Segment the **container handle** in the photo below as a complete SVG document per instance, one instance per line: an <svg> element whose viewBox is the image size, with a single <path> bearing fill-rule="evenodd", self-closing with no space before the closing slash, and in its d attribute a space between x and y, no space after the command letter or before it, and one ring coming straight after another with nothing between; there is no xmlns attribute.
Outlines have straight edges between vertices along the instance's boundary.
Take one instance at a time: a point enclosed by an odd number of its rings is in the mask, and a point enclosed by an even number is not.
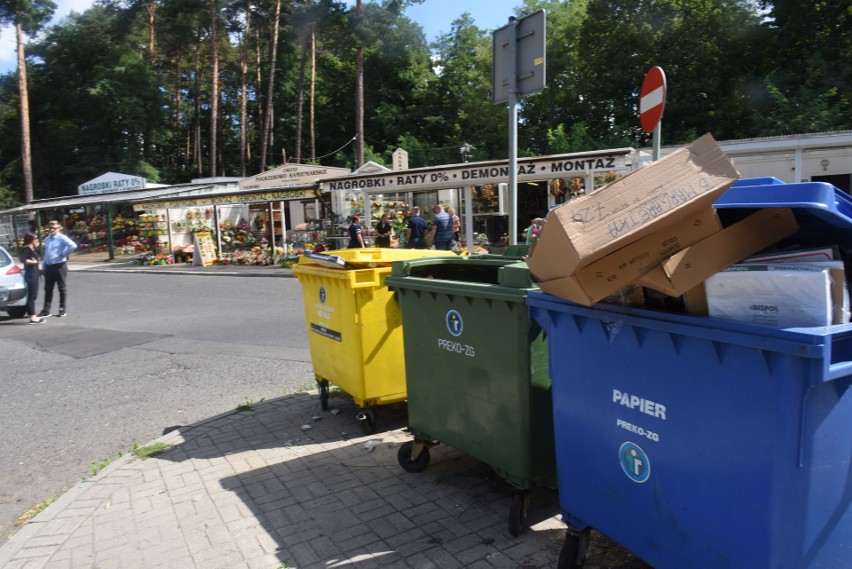
<svg viewBox="0 0 852 569"><path fill-rule="evenodd" d="M829 366L825 381L831 381L843 378L852 375L852 361L845 361L832 364Z"/></svg>

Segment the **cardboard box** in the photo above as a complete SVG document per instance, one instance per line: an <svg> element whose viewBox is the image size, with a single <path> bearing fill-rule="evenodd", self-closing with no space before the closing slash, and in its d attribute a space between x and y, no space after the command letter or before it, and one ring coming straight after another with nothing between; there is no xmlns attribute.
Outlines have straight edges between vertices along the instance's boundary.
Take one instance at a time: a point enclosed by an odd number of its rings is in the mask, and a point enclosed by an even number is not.
<svg viewBox="0 0 852 569"><path fill-rule="evenodd" d="M635 241L682 220L687 216L705 210L738 179L739 174L711 135L707 134L688 145L592 193L566 203L550 211L534 251L527 261L531 271L538 283L567 278L588 265Z"/></svg>
<svg viewBox="0 0 852 569"><path fill-rule="evenodd" d="M832 324L834 315L830 268L808 266L810 263L788 264L759 263L734 265L708 278L705 284L710 317L764 324L781 328L827 326Z"/></svg>
<svg viewBox="0 0 852 569"><path fill-rule="evenodd" d="M733 264L770 246L797 231L798 225L792 210L785 208L767 208L759 210L742 220L671 256L660 265L638 279L636 283L672 296L679 296L699 285L712 275Z"/></svg>
<svg viewBox="0 0 852 569"><path fill-rule="evenodd" d="M721 224L715 211L709 207L684 218L677 223L663 228L581 268L573 275L538 283L545 292L588 306L604 299L624 288L655 267L671 255L721 230Z"/></svg>

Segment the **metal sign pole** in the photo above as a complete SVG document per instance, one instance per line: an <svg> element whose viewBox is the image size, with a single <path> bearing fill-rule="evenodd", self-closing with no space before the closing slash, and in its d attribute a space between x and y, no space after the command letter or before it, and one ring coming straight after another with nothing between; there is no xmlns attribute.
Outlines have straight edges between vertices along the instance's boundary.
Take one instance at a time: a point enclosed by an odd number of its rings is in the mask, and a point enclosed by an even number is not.
<svg viewBox="0 0 852 569"><path fill-rule="evenodd" d="M652 157L653 161L657 161L660 157L661 143L661 122L656 125L653 135L653 150Z"/></svg>
<svg viewBox="0 0 852 569"><path fill-rule="evenodd" d="M518 109L517 66L517 21L516 17L509 17L509 24L512 28L511 39L509 43L508 72L509 147L509 198L511 204L509 222L509 244L513 245L517 244L517 143Z"/></svg>

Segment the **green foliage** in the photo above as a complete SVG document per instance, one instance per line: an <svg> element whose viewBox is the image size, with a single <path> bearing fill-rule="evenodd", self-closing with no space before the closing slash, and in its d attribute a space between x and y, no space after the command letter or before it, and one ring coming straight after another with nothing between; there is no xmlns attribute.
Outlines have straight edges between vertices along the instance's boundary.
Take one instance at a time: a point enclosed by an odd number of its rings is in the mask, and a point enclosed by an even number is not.
<svg viewBox="0 0 852 569"><path fill-rule="evenodd" d="M682 144L707 131L726 139L850 128L852 117L852 16L847 3L830 0L523 0L517 10L519 17L544 8L547 12L547 88L520 101L519 154L526 155L648 145L651 138L638 127L638 90L650 66L664 67L669 87L663 126L663 144ZM27 47L35 198L74 194L78 184L113 170L174 184L208 174L210 130L216 127L221 175L237 175L244 160L247 176L257 172L272 50L273 0L223 2L217 18L220 90L218 123L211 125L211 5L204 0L105 0L47 30ZM283 0L275 77L270 163L295 156L298 135L303 162L355 167L353 136L355 132L355 49L364 49L366 159L388 165L397 146L408 150L410 167L461 162L461 146L473 146L469 160L505 159L508 143L507 108L492 103L492 35L463 14L430 46L420 26L405 17L404 6L423 0L364 1L364 17L355 19L351 5L340 0ZM19 98L15 73L0 76L0 208L20 202L22 189ZM47 20L55 5L49 0L0 0L0 23L11 25L20 6L29 32ZM316 40L314 150L310 147L310 37ZM296 116L300 103L304 114L300 131ZM242 126L241 109L244 94L247 118Z"/></svg>

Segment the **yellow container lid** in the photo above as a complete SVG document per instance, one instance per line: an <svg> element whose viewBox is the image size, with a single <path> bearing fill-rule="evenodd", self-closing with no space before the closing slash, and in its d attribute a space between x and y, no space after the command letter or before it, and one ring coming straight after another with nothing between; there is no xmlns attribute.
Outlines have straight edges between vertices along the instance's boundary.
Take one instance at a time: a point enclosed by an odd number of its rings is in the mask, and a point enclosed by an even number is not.
<svg viewBox="0 0 852 569"><path fill-rule="evenodd" d="M329 263L339 264L341 268L355 268L389 266L395 261L401 261L431 257L459 256L452 251L447 251L412 249L374 248L358 248L335 250L328 253L305 255L300 256L298 264L321 265L330 266ZM321 262L322 256L327 257L329 262ZM334 257L343 261L345 263L336 263Z"/></svg>

